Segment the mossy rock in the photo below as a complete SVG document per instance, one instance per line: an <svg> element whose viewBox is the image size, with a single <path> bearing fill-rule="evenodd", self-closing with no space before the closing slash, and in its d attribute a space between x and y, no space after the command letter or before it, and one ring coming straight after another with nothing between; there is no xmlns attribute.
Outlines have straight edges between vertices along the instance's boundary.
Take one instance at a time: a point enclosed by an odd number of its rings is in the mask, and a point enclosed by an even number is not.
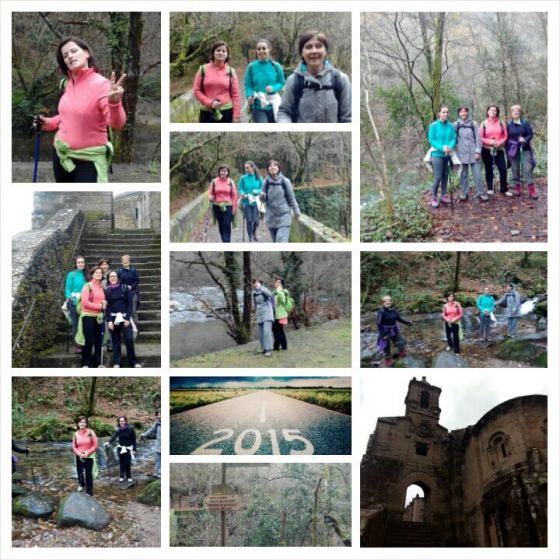
<svg viewBox="0 0 560 560"><path fill-rule="evenodd" d="M413 356L405 356L407 357L397 359L393 367L398 368L425 368L426 366L423 360L417 357Z"/></svg>
<svg viewBox="0 0 560 560"><path fill-rule="evenodd" d="M12 507L12 511L14 515L19 515L32 518L47 518L54 512L54 504L52 499L48 496L40 494L36 492L32 492L15 500Z"/></svg>
<svg viewBox="0 0 560 560"><path fill-rule="evenodd" d="M161 480L155 480L146 485L136 500L142 503L148 505L155 505L159 506L161 499Z"/></svg>
<svg viewBox="0 0 560 560"><path fill-rule="evenodd" d="M29 490L28 490L24 487L22 485L16 484L12 484L12 495L13 497L22 496L29 494Z"/></svg>
<svg viewBox="0 0 560 560"><path fill-rule="evenodd" d="M536 305L534 309L534 313L539 317L547 317L547 301L545 300L540 302Z"/></svg>
<svg viewBox="0 0 560 560"><path fill-rule="evenodd" d="M530 341L514 339L508 339L501 344L497 356L501 359L529 363L533 365L538 365L538 360L543 361L542 354L545 354L545 361L546 359L546 352L543 352L541 348Z"/></svg>
<svg viewBox="0 0 560 560"><path fill-rule="evenodd" d="M98 437L109 436L116 430L113 425L106 423L98 419L92 419L88 422L90 427L95 433Z"/></svg>
<svg viewBox="0 0 560 560"><path fill-rule="evenodd" d="M12 481L14 481L18 482L23 480L23 477L21 473L17 471L12 474Z"/></svg>
<svg viewBox="0 0 560 560"><path fill-rule="evenodd" d="M407 304L407 309L409 312L422 313L428 313L436 311L441 310L443 303L443 297L436 297L431 293L423 293L425 294L420 294L412 301Z"/></svg>

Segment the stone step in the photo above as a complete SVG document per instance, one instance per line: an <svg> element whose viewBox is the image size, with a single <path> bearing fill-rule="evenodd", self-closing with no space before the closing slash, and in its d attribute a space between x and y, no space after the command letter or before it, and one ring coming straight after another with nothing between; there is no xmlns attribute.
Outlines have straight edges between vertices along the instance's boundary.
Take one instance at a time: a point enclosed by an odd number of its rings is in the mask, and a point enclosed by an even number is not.
<svg viewBox="0 0 560 560"><path fill-rule="evenodd" d="M80 355L76 354L71 351L66 353L66 344L59 344L53 346L50 350L42 354L37 354L32 358L31 367L44 368L80 368ZM135 352L140 363L145 367L161 367L161 348L159 343L139 343L135 345ZM112 353L104 351L104 364L109 368L112 364ZM122 344L122 353L124 358L122 362L123 367L128 365L126 359L126 348Z"/></svg>
<svg viewBox="0 0 560 560"><path fill-rule="evenodd" d="M140 315L139 322L141 332L146 331L154 331L161 332L161 321L158 319L146 319L142 320L142 315ZM67 340L66 339L66 334L69 328L69 324L66 320L62 319L57 325L57 329L59 333L57 336L63 336L63 341Z"/></svg>
<svg viewBox="0 0 560 560"><path fill-rule="evenodd" d="M90 252L88 253L84 251L84 257L87 263L92 263L90 266L99 262L100 258L106 258L115 263L120 263L120 259L123 253L123 252L115 253L96 253ZM137 264L157 263L161 262L161 251L148 251L138 255L133 255L133 260L132 264L135 268Z"/></svg>
<svg viewBox="0 0 560 560"><path fill-rule="evenodd" d="M160 330L148 330L148 326L139 324L139 331L137 336L135 340L135 344L138 344L146 342L155 342L159 343L161 340L161 334ZM66 343L67 332L59 332L55 338L55 344L60 343ZM70 342L70 348L74 345L72 340Z"/></svg>
<svg viewBox="0 0 560 560"><path fill-rule="evenodd" d="M146 250L159 250L161 246L160 242L142 243L132 243L110 242L93 242L88 239L86 243L82 242L79 246L84 253L88 248L95 252L103 252L107 251L112 252L122 252L123 255L126 251L130 254L140 253Z"/></svg>
<svg viewBox="0 0 560 560"><path fill-rule="evenodd" d="M388 524L383 545L385 547L442 547L442 542L441 535L437 527L428 523L418 522L406 522L392 522Z"/></svg>

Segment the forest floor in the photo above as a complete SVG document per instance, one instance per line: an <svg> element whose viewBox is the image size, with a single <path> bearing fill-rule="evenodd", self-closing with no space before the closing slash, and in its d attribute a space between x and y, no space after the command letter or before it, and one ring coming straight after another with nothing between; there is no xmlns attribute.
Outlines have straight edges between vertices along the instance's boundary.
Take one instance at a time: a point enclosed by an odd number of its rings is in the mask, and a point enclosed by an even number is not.
<svg viewBox="0 0 560 560"><path fill-rule="evenodd" d="M454 204L441 205L432 211L432 231L425 241L450 242L547 242L547 180L539 177L536 182L539 199L535 200L529 199L526 189L521 197L506 197L499 193L490 196L490 200L485 203L478 200L472 189L469 199L464 202L459 202L459 192L454 192ZM422 203L429 207L432 197L428 191L422 199Z"/></svg>
<svg viewBox="0 0 560 560"><path fill-rule="evenodd" d="M288 351L276 351L267 359L262 353L256 354L260 344L256 341L219 351L185 358L171 362L171 367L187 368L198 367L251 368L319 367L326 368L346 368L351 367L351 319L338 319L307 328L303 327L296 331L288 331Z"/></svg>

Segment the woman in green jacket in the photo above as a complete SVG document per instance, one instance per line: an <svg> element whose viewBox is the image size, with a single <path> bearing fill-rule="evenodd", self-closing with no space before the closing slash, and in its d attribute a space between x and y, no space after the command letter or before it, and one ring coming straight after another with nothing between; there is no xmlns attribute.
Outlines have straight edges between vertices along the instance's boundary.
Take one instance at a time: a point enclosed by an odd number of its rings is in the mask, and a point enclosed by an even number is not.
<svg viewBox="0 0 560 560"><path fill-rule="evenodd" d="M438 199L438 189L441 183L441 203L447 203L450 201L449 197L446 193L447 188L448 174L451 153L456 144L456 133L455 129L448 119L449 115L449 110L447 106L443 105L439 111L439 118L430 125L428 132L428 139L430 144L433 149L431 153L431 159L434 176L432 187L432 200L431 204L433 208L438 208L439 204Z"/></svg>
<svg viewBox="0 0 560 560"><path fill-rule="evenodd" d="M482 293L478 298L476 304L480 314L480 342L489 342L490 340L489 336L491 321L491 317L495 307L495 301L493 296L489 292L489 288L485 286Z"/></svg>
<svg viewBox="0 0 560 560"><path fill-rule="evenodd" d="M284 287L284 281L280 278L276 278L274 282L275 289L274 289L273 293L275 304L273 330L274 345L273 350L287 350L287 340L284 327L288 322L288 316L289 314L286 308L289 295L287 290Z"/></svg>
<svg viewBox="0 0 560 560"><path fill-rule="evenodd" d="M255 163L251 161L246 161L244 165L245 173L238 181L238 191L248 234L249 241L258 241L257 232L260 219L260 208L261 202L258 196L262 193L263 180Z"/></svg>
<svg viewBox="0 0 560 560"><path fill-rule="evenodd" d="M76 305L80 299L80 295L83 287L90 279L84 256L77 256L75 262L75 269L71 271L67 274L65 286L65 296L71 328L71 338L74 339L77 331L79 315L76 310ZM76 345L76 353L81 352L81 347Z"/></svg>

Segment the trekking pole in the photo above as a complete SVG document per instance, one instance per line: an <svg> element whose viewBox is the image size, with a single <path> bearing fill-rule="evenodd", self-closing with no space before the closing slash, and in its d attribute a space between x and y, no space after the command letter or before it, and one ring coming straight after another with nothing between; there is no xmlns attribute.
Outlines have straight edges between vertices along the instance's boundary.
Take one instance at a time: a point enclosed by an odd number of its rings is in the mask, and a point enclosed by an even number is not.
<svg viewBox="0 0 560 560"><path fill-rule="evenodd" d="M38 167L39 158L40 152L41 132L42 131L38 130L35 135L34 159L34 165L32 181L33 183L37 183Z"/></svg>
<svg viewBox="0 0 560 560"><path fill-rule="evenodd" d="M101 327L101 332L100 336L101 340L101 345L100 362L99 366L103 368L106 367L103 365L104 351L104 346L105 326L105 320L103 317L103 321Z"/></svg>
<svg viewBox="0 0 560 560"><path fill-rule="evenodd" d="M33 482L35 491L37 491L37 484L33 466L29 458L29 448L27 447L28 452L27 452L26 456L26 460L27 464L31 471L32 475Z"/></svg>
<svg viewBox="0 0 560 560"><path fill-rule="evenodd" d="M519 143L519 171L520 175L521 193L521 197L522 203L524 200L524 190L523 163L523 147L522 143Z"/></svg>
<svg viewBox="0 0 560 560"><path fill-rule="evenodd" d="M245 215L243 211L242 228L242 241L245 242Z"/></svg>
<svg viewBox="0 0 560 560"><path fill-rule="evenodd" d="M212 209L212 203L210 200L209 206L204 219L203 236L203 242L207 242L207 237L210 218L210 214Z"/></svg>
<svg viewBox="0 0 560 560"><path fill-rule="evenodd" d="M107 469L108 473L109 483L112 484L112 480L110 468L109 450L109 446L105 446L106 457L107 465Z"/></svg>
<svg viewBox="0 0 560 560"><path fill-rule="evenodd" d="M452 162L450 157L448 157L448 163L449 167L448 174L449 178L450 196L452 215L454 212L454 208L453 191L454 193L452 175L453 171L453 167Z"/></svg>

